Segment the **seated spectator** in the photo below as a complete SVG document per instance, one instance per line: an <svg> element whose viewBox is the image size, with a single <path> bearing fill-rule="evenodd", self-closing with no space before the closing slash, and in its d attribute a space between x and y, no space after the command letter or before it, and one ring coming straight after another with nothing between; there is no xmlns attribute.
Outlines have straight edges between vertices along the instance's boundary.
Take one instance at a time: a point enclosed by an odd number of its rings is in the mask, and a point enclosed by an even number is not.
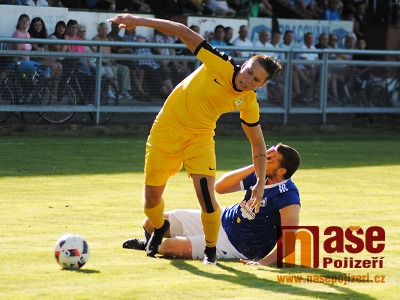
<svg viewBox="0 0 400 300"><path fill-rule="evenodd" d="M47 56L36 57L36 60L47 66L49 66L51 70L50 74L50 78L57 80L57 81L61 79L62 71L62 64L56 60L56 57ZM46 27L43 21L40 17L33 18L28 31L31 37L31 38L46 39L48 38L48 35ZM48 44L32 44L32 51L39 51L44 52L49 50ZM55 86L54 95L57 96L57 88Z"/></svg>
<svg viewBox="0 0 400 300"><path fill-rule="evenodd" d="M21 72L31 77L34 75L41 63L37 62L38 61L31 60L29 56L22 56L20 57L16 57L16 59L20 64L18 68L20 72ZM22 14L19 18L17 23L16 30L11 37L18 38L30 38L29 32L27 31L29 27L30 23L30 19L28 15ZM9 47L11 51L12 50L27 51L31 52L32 46L30 43L10 43ZM38 73L43 76L48 76L50 73L50 67L45 70L39 70ZM8 64L9 69L15 67L15 62Z"/></svg>
<svg viewBox="0 0 400 300"><path fill-rule="evenodd" d="M94 90L94 82L93 69L91 68L90 61L87 57L79 59L79 68L80 72L77 72L76 75L81 83L82 81L83 92L86 98L92 99ZM76 40L80 41L83 39L78 35L79 23L75 20L72 19L67 22L67 28L65 38L68 40ZM65 58L63 61L64 70L64 74L69 75L73 66L77 59L72 57L70 58ZM86 53L86 47L82 45L69 45L70 52L82 53Z"/></svg>
<svg viewBox="0 0 400 300"><path fill-rule="evenodd" d="M241 25L239 29L239 37L238 37L233 41L233 45L239 47L247 47L252 50L253 44L248 38L248 32L249 34L248 27L245 25ZM251 51L247 51L239 50L241 51L236 51L235 54L238 57L250 57L253 55Z"/></svg>
<svg viewBox="0 0 400 300"><path fill-rule="evenodd" d="M184 11L188 14L197 15L210 15L213 13L206 7L205 2L207 1L203 0L187 0L184 7Z"/></svg>
<svg viewBox="0 0 400 300"><path fill-rule="evenodd" d="M131 80L136 88L135 92L134 97L138 97L139 100L143 100L146 101L149 99L148 95L149 94L144 91L143 86L143 82L145 75L145 70L138 67L137 61L133 61L131 65L132 66L130 70L131 78ZM136 32L135 28L131 29L125 29L124 41L129 42L131 43L136 42L139 37ZM135 48L131 48L131 53L135 53Z"/></svg>
<svg viewBox="0 0 400 300"><path fill-rule="evenodd" d="M63 21L58 21L56 24L54 32L48 37L51 39L65 39L66 31L66 23ZM49 51L65 52L69 52L71 51L69 45L62 45L53 44L49 45ZM59 56L58 60L61 61L65 58Z"/></svg>
<svg viewBox="0 0 400 300"><path fill-rule="evenodd" d="M227 45L224 40L225 34L225 29L223 25L217 25L214 30L213 40L212 38L209 42L209 43L216 48L220 49L219 48L219 46L227 46ZM228 55L230 55L230 52L226 50L220 50Z"/></svg>
<svg viewBox="0 0 400 300"><path fill-rule="evenodd" d="M116 64L117 68L118 84L120 95L120 97L127 99L132 99L131 90L131 70L137 67L131 63L133 61L119 61ZM111 31L107 35L110 41L116 41L123 42L124 38L119 35L120 29L116 23L111 23ZM132 49L129 47L120 47L114 46L110 48L112 53L124 54L128 54L132 53Z"/></svg>
<svg viewBox="0 0 400 300"><path fill-rule="evenodd" d="M116 0L86 0L87 4L87 7L90 8L101 10L104 10L115 11L116 7Z"/></svg>
<svg viewBox="0 0 400 300"><path fill-rule="evenodd" d="M316 70L316 66L313 64L295 64L293 72L293 94L294 98L304 104L308 104L313 101ZM310 31L304 35L304 44L299 48L304 49L316 49L314 45L314 36ZM301 60L305 60L312 61L318 59L318 53L299 53L296 58Z"/></svg>
<svg viewBox="0 0 400 300"><path fill-rule="evenodd" d="M288 6L292 9L294 10L305 19L320 19L323 12L320 9L317 5L316 1L314 0L290 0Z"/></svg>
<svg viewBox="0 0 400 300"><path fill-rule="evenodd" d="M171 82L176 81L180 82L184 78L182 74L178 74L178 70L176 68L174 61L168 60L159 60L160 68L163 73L163 77ZM175 42L175 37L172 36L160 31L155 30L155 34L153 40L155 43L159 43L174 44ZM157 48L152 51L156 54L167 56L176 55L175 49L169 48ZM173 85L171 86L166 85L165 87L169 90L168 94L172 92L173 88Z"/></svg>
<svg viewBox="0 0 400 300"><path fill-rule="evenodd" d="M366 16L366 4L362 2L356 6L356 10L354 16L354 24L353 31L356 35L358 39L364 39L365 31L367 25Z"/></svg>
<svg viewBox="0 0 400 300"><path fill-rule="evenodd" d="M327 49L328 47L329 38L327 33L321 33L318 38L318 42L315 46L316 49ZM318 58L321 59L323 58L322 54L318 54Z"/></svg>
<svg viewBox="0 0 400 300"><path fill-rule="evenodd" d="M280 31L273 31L272 34L270 42L273 48L278 49L280 48L279 45L281 38L282 35ZM282 58L280 53L276 52L272 52L271 51L270 56L275 58L276 59L280 59Z"/></svg>
<svg viewBox="0 0 400 300"><path fill-rule="evenodd" d="M325 10L324 19L330 21L340 21L341 18L339 8L339 4L340 0L329 0L327 9Z"/></svg>
<svg viewBox="0 0 400 300"><path fill-rule="evenodd" d="M150 13L152 12L151 8L145 1L137 0L118 0L120 1L116 1L116 10L119 11L130 11L144 13Z"/></svg>
<svg viewBox="0 0 400 300"><path fill-rule="evenodd" d="M225 42L227 46L233 46L233 45L231 41L232 41L233 33L233 28L228 26L226 28L225 26L225 31L224 42Z"/></svg>
<svg viewBox="0 0 400 300"><path fill-rule="evenodd" d="M270 42L270 34L268 30L261 30L258 35L258 40L255 40L253 43L254 48L263 48L263 50L257 50L259 49L254 50L254 54L265 54L269 56L271 56L271 53L265 53L267 50L267 48L271 48L273 47L271 43Z"/></svg>
<svg viewBox="0 0 400 300"><path fill-rule="evenodd" d="M236 11L230 7L229 6L226 0L206 0L205 3L205 7L212 12L212 15L217 16L223 16L232 17L236 15Z"/></svg>
<svg viewBox="0 0 400 300"><path fill-rule="evenodd" d="M31 6L44 7L48 7L48 2L45 0L26 0L24 4L25 5Z"/></svg>
<svg viewBox="0 0 400 300"><path fill-rule="evenodd" d="M102 58L102 70L104 70L104 76L108 79L113 80L118 87L117 75L118 71L117 64L114 59L110 58ZM108 37L108 26L106 22L102 22L98 24L97 30L98 34L91 40L98 41L111 41L111 38ZM112 53L110 46L102 46L102 54L108 54ZM114 98L116 97L110 89L109 92L109 96ZM93 52L97 52L97 46L92 46L91 48Z"/></svg>
<svg viewBox="0 0 400 300"><path fill-rule="evenodd" d="M156 61L152 59L147 60L143 59L138 59L138 65L139 69L143 69L145 71L145 75L142 79L143 81L139 83L148 94L152 94L156 96L164 96L169 95L169 91L174 88L173 87L172 81L169 79L161 69L160 64ZM153 54L149 48L146 47L142 48L135 48L135 54L138 54L148 56L153 56ZM138 37L136 41L142 43L147 42L144 37Z"/></svg>

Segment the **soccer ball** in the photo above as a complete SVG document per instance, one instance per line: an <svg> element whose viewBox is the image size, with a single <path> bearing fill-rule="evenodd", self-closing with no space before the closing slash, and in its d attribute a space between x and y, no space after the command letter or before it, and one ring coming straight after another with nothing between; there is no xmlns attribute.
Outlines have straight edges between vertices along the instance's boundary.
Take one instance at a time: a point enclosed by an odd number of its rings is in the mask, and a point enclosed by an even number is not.
<svg viewBox="0 0 400 300"><path fill-rule="evenodd" d="M80 269L88 261L90 253L89 247L87 243L84 239L77 235L69 234L63 234L55 244L54 252L55 258L60 266L64 269Z"/></svg>

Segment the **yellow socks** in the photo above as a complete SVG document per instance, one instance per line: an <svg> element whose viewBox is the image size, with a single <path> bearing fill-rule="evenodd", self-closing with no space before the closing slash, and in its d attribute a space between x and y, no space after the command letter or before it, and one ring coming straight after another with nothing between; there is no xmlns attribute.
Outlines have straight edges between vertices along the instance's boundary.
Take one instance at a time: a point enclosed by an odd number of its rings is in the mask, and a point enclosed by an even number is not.
<svg viewBox="0 0 400 300"><path fill-rule="evenodd" d="M218 234L220 227L221 223L220 219L221 215L221 211L218 205L218 208L212 213L201 212L201 218L203 226L203 230L205 235L205 242L207 247L215 247L217 243L218 238Z"/></svg>
<svg viewBox="0 0 400 300"><path fill-rule="evenodd" d="M158 229L162 227L164 223L164 201L162 197L161 200L159 204L152 208L144 208L144 212L152 224L153 224L154 228Z"/></svg>

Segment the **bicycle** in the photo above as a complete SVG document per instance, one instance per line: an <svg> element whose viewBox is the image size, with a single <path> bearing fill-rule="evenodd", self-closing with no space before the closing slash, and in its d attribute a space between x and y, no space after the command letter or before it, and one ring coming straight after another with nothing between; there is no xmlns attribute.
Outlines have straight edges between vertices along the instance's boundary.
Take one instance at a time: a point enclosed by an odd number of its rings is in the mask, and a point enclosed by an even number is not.
<svg viewBox="0 0 400 300"><path fill-rule="evenodd" d="M400 108L400 82L398 78L395 74L392 77L387 70L383 72L377 75L380 76L370 76L368 79L360 80L360 84L363 95L364 101L366 106L371 107L389 107ZM397 124L400 124L400 114L396 113L388 113L387 116L390 121ZM381 115L379 113L378 115L368 114L368 118L371 123L377 122Z"/></svg>
<svg viewBox="0 0 400 300"><path fill-rule="evenodd" d="M94 99L94 90L90 92L84 90L80 82L82 79L90 81L94 81L94 78L79 69L79 60L73 59L74 60L69 59L63 63L67 70L63 76L66 79L59 81L53 81L53 84L58 86L58 97L54 97L48 102L48 106L71 106L90 104L84 99L89 98ZM114 105L118 105L119 97L118 88L114 81L107 78L102 78L100 86L100 106ZM64 108L64 111L51 112L47 112L43 115L43 119L52 124L59 124L67 121L76 113ZM100 123L106 123L113 117L114 113L102 112L104 113L100 113ZM96 114L90 111L89 115L92 120L95 120Z"/></svg>
<svg viewBox="0 0 400 300"><path fill-rule="evenodd" d="M8 62L13 63L12 67L4 71L4 77L0 84L0 105L41 105L41 103L47 102L50 96L49 83L47 79L40 76L40 72L46 70L47 66L38 65L33 75L29 76L19 70L21 63L13 59ZM43 113L29 112L21 112L19 115L24 123L28 124L35 123L41 120L43 116ZM0 123L6 121L14 112L10 111L0 111Z"/></svg>

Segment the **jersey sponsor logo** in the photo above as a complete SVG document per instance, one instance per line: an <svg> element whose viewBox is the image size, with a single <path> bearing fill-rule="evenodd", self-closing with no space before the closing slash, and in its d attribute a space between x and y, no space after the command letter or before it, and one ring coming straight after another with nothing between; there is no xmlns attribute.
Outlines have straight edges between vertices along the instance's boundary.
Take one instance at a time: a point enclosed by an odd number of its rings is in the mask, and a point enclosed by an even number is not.
<svg viewBox="0 0 400 300"><path fill-rule="evenodd" d="M235 101L235 106L238 106L242 104L243 103L243 99L239 97L239 99L238 97Z"/></svg>
<svg viewBox="0 0 400 300"><path fill-rule="evenodd" d="M281 183L283 184L279 184L279 189L280 193L283 193L288 191L288 189L286 187L285 183Z"/></svg>
<svg viewBox="0 0 400 300"><path fill-rule="evenodd" d="M215 78L214 81L216 83L222 86L224 86L219 82L217 80L217 78Z"/></svg>

